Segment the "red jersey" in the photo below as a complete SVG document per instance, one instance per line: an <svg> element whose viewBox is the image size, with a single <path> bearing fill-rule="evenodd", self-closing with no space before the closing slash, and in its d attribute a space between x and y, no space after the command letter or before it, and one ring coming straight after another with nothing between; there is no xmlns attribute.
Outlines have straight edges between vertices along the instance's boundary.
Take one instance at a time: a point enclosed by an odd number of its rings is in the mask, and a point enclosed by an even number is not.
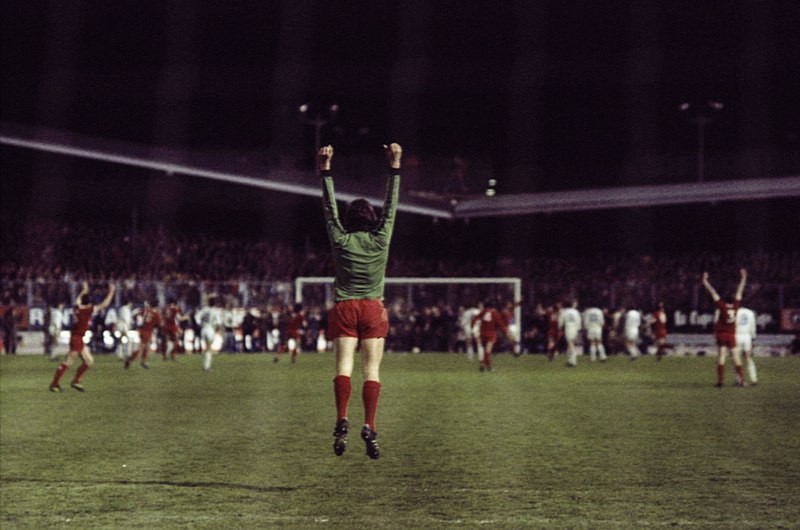
<svg viewBox="0 0 800 530"><path fill-rule="evenodd" d="M546 312L547 330L547 336L552 338L558 337L559 333L559 328L558 321L559 315L558 311L549 310Z"/></svg>
<svg viewBox="0 0 800 530"><path fill-rule="evenodd" d="M716 319L714 330L716 335L725 335L727 334L734 335L736 330L736 315L738 310L741 305L741 300L735 300L733 304L729 304L720 299L715 302L718 311L717 320Z"/></svg>
<svg viewBox="0 0 800 530"><path fill-rule="evenodd" d="M169 305L164 309L163 320L163 327L169 332L176 333L179 331L178 318L182 314L182 310L176 305Z"/></svg>
<svg viewBox="0 0 800 530"><path fill-rule="evenodd" d="M654 322L654 334L657 339L665 338L667 334L667 317L664 311L657 310L654 314L655 321Z"/></svg>
<svg viewBox="0 0 800 530"><path fill-rule="evenodd" d="M83 336L88 331L93 313L94 307L92 304L84 307L75 306L73 309L73 317L75 321L71 329L71 335Z"/></svg>
<svg viewBox="0 0 800 530"><path fill-rule="evenodd" d="M142 324L139 328L140 332L152 332L154 328L159 326L161 321L160 314L157 309L151 308L145 308L142 314L143 320Z"/></svg>
<svg viewBox="0 0 800 530"><path fill-rule="evenodd" d="M304 316L300 313L293 313L290 317L287 324L287 336L297 338L299 334L299 330L303 327L304 323Z"/></svg>
<svg viewBox="0 0 800 530"><path fill-rule="evenodd" d="M490 308L482 310L479 314L474 317L471 324L474 325L476 321L480 321L480 335L483 337L491 337L495 336L498 327L507 332L507 327L500 313L496 309Z"/></svg>

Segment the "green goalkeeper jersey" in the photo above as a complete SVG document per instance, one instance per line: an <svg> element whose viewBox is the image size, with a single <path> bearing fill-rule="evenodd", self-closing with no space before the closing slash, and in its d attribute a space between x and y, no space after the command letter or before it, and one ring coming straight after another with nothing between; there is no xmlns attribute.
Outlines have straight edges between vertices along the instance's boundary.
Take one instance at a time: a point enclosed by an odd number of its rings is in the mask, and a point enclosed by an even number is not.
<svg viewBox="0 0 800 530"><path fill-rule="evenodd" d="M333 179L329 171L322 171L323 205L327 231L332 248L335 270L334 288L335 292L335 301L369 299L383 299L385 271L388 259L390 241L396 214L400 180L399 170L394 170L388 180L383 210L376 228L370 232L365 231L347 232L340 221L335 198Z"/></svg>

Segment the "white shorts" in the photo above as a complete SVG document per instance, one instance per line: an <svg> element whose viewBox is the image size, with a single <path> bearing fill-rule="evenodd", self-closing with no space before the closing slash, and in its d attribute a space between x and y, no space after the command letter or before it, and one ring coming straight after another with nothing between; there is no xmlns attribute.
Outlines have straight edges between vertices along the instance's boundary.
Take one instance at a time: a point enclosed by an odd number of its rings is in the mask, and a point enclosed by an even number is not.
<svg viewBox="0 0 800 530"><path fill-rule="evenodd" d="M577 340L578 336L578 329L566 328L564 330L564 335L565 339L569 342L574 342Z"/></svg>
<svg viewBox="0 0 800 530"><path fill-rule="evenodd" d="M638 340L639 336L639 332L638 328L626 328L625 331L625 337L627 341L631 341L632 342Z"/></svg>
<svg viewBox="0 0 800 530"><path fill-rule="evenodd" d="M600 340L602 339L602 327L588 327L587 330L587 339L591 341Z"/></svg>
<svg viewBox="0 0 800 530"><path fill-rule="evenodd" d="M211 349L213 345L217 335L215 329L210 327L203 327L201 331L201 337L202 341L206 344L206 348Z"/></svg>
<svg viewBox="0 0 800 530"><path fill-rule="evenodd" d="M752 350L753 344L753 340L751 335L738 335L738 333L735 337L736 342L736 346L743 351L748 352Z"/></svg>

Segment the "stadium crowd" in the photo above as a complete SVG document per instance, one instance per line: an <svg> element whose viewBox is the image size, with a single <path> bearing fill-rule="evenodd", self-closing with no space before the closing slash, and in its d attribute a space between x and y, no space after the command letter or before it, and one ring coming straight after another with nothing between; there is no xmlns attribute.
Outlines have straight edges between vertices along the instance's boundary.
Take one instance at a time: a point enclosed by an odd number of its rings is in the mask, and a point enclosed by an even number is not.
<svg viewBox="0 0 800 530"><path fill-rule="evenodd" d="M0 266L3 305L72 305L76 282L87 280L103 287L112 280L120 286L117 303L164 305L168 299L176 300L188 314L206 304L205 294L222 295L224 307L240 309L240 321L251 307L256 315L274 314L273 323L261 325L265 332L280 328L281 315L288 311L293 296L275 285L289 285L297 276L332 276L332 260L328 250L310 250L280 241L259 241L227 239L201 234L183 235L160 228L138 234L105 226L37 222L26 224L24 232L4 236L10 243ZM708 253L662 256L628 256L624 255L514 258L499 256L492 261L476 256L473 260L429 258L393 253L386 276L449 277L520 277L523 281L523 342L530 351L541 349L543 311L548 305L576 298L583 308L593 304L613 311L622 305L652 312L659 300L670 310L713 311L711 304L700 290L700 272L711 270L724 291L726 278L735 278L740 266L751 272L745 303L760 313L769 313L777 323L781 308L800 307L800 256L797 252L721 254ZM464 347L458 331L461 312L481 299L446 300L437 295L416 298L413 304L388 301L392 331L387 347L391 350L453 351ZM325 299L317 299L307 304L306 313L313 329L324 329ZM246 347L229 339L230 349L268 348L266 339ZM304 348L316 349L316 331L306 336ZM278 338L269 347L279 347Z"/></svg>

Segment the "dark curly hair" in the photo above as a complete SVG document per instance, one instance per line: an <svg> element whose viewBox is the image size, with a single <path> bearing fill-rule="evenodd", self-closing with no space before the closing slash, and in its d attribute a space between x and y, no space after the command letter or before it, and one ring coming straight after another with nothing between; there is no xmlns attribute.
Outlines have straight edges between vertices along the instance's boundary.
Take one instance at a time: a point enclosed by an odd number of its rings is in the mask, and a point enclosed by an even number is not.
<svg viewBox="0 0 800 530"><path fill-rule="evenodd" d="M345 229L349 232L365 231L370 232L374 230L378 222L377 216L371 204L365 199L355 199L348 206L345 213L343 223Z"/></svg>

